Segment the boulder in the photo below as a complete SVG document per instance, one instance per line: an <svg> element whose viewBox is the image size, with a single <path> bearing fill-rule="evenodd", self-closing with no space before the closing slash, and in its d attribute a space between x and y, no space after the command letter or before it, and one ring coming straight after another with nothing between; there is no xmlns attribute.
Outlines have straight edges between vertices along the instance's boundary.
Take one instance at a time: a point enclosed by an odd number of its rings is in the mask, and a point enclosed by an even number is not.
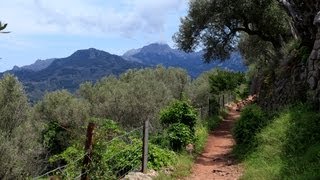
<svg viewBox="0 0 320 180"><path fill-rule="evenodd" d="M125 176L122 180L152 180L152 176L151 178L149 175L141 173L142 172L130 172L129 174Z"/></svg>

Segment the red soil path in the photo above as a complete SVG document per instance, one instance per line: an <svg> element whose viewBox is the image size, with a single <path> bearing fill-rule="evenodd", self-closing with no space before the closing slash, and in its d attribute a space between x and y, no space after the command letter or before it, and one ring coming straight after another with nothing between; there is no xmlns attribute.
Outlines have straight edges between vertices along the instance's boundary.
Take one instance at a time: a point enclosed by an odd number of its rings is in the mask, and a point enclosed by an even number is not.
<svg viewBox="0 0 320 180"><path fill-rule="evenodd" d="M242 173L241 165L237 164L233 157L230 154L233 146L235 143L231 133L232 128L235 120L240 117L240 113L236 110L238 106L234 104L229 107L230 110L227 117L225 118L216 130L209 135L204 151L201 155L199 155L192 169L192 173L190 177L186 178L186 180L234 180L239 179Z"/></svg>

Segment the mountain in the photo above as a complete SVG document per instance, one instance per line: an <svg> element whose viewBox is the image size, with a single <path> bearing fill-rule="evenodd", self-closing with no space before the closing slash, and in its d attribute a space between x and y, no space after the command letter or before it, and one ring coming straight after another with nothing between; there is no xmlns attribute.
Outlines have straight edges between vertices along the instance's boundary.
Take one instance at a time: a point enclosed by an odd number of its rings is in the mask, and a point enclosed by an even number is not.
<svg viewBox="0 0 320 180"><path fill-rule="evenodd" d="M203 72L216 67L236 71L244 71L247 69L243 63L240 55L237 53L232 54L228 60L222 61L214 61L208 64L204 63L202 59L202 52L186 53L172 48L166 44L154 43L138 49L131 50L125 53L122 57L92 48L77 51L68 57L44 60L38 60L33 64L27 66L19 67L15 66L12 70L0 73L0 77L6 73L11 73L17 76L21 82L25 85L28 94L31 100L37 100L42 97L46 91L52 91L60 89L66 89L72 92L76 91L81 83L88 81L94 82L108 75L118 75L130 69L136 68L153 67L160 64L166 67L178 67L186 69L189 74L192 78L195 78Z"/></svg>
<svg viewBox="0 0 320 180"><path fill-rule="evenodd" d="M9 71L0 74L1 77L5 73L11 73L17 76L19 79L25 86L30 98L36 100L43 96L45 91L53 91L59 89L67 89L73 93L78 88L81 83L88 81L94 82L105 76L113 74L114 75L118 75L129 69L147 67L144 65L137 62L128 61L119 56L110 54L106 52L92 48L77 51L70 56L65 58L55 59L46 67L42 68L36 67L35 64L39 64L39 62L29 66L26 68L15 68Z"/></svg>
<svg viewBox="0 0 320 180"><path fill-rule="evenodd" d="M123 54L123 58L129 61L138 62L146 65L153 66L160 64L166 67L180 67L186 69L191 77L195 78L201 74L202 72L207 71L215 67L235 71L239 71L244 72L248 68L245 66L239 53L233 53L229 59L223 61L217 60L210 63L204 63L202 56L203 53L201 52L186 53L182 51L176 49L172 49L169 45L160 43L154 43L143 47L139 49L134 49L127 52Z"/></svg>
<svg viewBox="0 0 320 180"><path fill-rule="evenodd" d="M52 59L40 60L38 60L34 63L30 65L22 66L23 67L13 66L15 67L11 70L15 71L28 70L35 71L39 71L46 68L55 60L57 59L53 58Z"/></svg>

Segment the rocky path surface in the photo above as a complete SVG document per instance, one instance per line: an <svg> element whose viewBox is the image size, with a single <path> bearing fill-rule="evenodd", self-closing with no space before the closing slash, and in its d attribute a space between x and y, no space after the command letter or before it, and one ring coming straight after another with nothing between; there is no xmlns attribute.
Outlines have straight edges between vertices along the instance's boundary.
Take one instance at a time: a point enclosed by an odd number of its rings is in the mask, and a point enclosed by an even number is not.
<svg viewBox="0 0 320 180"><path fill-rule="evenodd" d="M234 180L239 179L242 173L241 165L237 164L235 160L231 155L232 148L235 143L231 133L232 128L235 121L240 115L238 110L239 104L233 104L228 107L229 111L228 115L217 128L216 130L209 135L206 146L203 153L199 155L193 167L191 176L185 179L188 180Z"/></svg>

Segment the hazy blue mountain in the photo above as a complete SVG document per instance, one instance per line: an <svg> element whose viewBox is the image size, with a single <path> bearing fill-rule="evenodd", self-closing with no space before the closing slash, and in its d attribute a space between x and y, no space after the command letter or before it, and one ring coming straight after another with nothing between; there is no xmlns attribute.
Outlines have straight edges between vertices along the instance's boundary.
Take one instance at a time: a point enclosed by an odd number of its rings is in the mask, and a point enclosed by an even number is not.
<svg viewBox="0 0 320 180"><path fill-rule="evenodd" d="M204 63L202 56L202 52L187 53L180 51L176 49L172 49L169 45L165 44L158 43L154 43L143 47L139 49L134 49L129 51L125 53L122 57L127 60L132 61L143 63L143 64L152 66L156 65L161 64L166 67L179 67L183 68L187 70L191 77L195 78L203 72L211 69L217 67L222 69L226 69L234 71L239 71L243 72L247 69L242 60L240 54L236 53L232 54L230 58L224 61L214 61L210 63Z"/></svg>
<svg viewBox="0 0 320 180"><path fill-rule="evenodd" d="M66 89L73 92L78 88L80 84L86 81L90 81L94 82L108 75L118 75L130 69L136 68L151 67L161 64L166 67L178 67L186 69L191 77L195 78L203 72L216 67L236 71L245 71L246 69L239 54L235 53L231 55L230 59L223 61L214 61L211 63L207 64L202 61L202 52L187 53L174 49L166 44L154 43L138 49L134 49L127 52L121 57L99 50L93 48L77 51L68 57L44 60L38 60L33 64L21 67L15 67L11 70L0 74L1 77L4 73L11 73L17 76L24 84L29 95L32 100L36 100L42 97L45 91L52 91L60 89Z"/></svg>
<svg viewBox="0 0 320 180"><path fill-rule="evenodd" d="M30 65L22 66L23 67L13 66L15 67L11 70L15 71L28 70L35 71L39 71L46 68L55 60L57 59L53 58L52 59L40 60L38 60L34 63Z"/></svg>
<svg viewBox="0 0 320 180"><path fill-rule="evenodd" d="M118 75L124 72L129 69L138 68L142 68L146 66L140 63L128 61L119 56L110 54L109 53L92 48L88 49L82 50L77 51L70 56L65 58L55 59L53 61L49 66L41 70L35 71L31 68L15 68L11 70L4 73L11 73L15 75L22 81L26 88L26 90L31 98L31 99L35 100L39 98L43 95L45 91L53 91L59 89L67 89L72 92L73 92L78 88L80 84L87 81L91 81L93 82L98 80L105 76L113 74L114 75Z"/></svg>

